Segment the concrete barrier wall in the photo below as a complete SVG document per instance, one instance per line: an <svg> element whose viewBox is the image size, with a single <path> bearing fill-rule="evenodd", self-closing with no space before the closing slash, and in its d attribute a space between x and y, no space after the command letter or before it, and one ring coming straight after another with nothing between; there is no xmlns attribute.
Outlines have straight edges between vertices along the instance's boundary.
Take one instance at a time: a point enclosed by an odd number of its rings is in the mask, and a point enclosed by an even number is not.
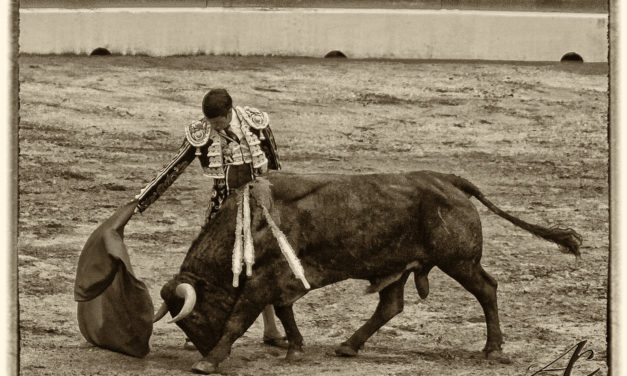
<svg viewBox="0 0 627 376"><path fill-rule="evenodd" d="M285 8L289 7L302 8L356 8L389 9L459 9L522 11L608 13L608 0L603 0L20 0L20 8L84 8L121 7L244 7Z"/></svg>
<svg viewBox="0 0 627 376"><path fill-rule="evenodd" d="M20 9L20 53L53 54L69 53L87 54L100 47L118 54L143 54L157 56L199 54L275 55L321 57L331 50L339 50L351 58L462 59L528 61L559 61L564 54L575 51L587 62L607 62L608 45L607 41L608 19L606 14L585 13L513 12L446 10L336 9L285 8L281 9L225 8L112 8L90 9L26 9Z"/></svg>

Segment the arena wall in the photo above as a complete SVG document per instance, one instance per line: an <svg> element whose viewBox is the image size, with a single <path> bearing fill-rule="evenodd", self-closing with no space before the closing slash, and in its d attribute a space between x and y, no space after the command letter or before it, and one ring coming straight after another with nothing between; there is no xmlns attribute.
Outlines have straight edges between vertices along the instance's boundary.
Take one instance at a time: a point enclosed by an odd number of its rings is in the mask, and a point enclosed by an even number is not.
<svg viewBox="0 0 627 376"><path fill-rule="evenodd" d="M80 8L87 9L91 8L116 7L235 7L278 8L358 8L381 9L458 9L512 11L573 12L608 13L608 0L602 0L20 0L20 8Z"/></svg>
<svg viewBox="0 0 627 376"><path fill-rule="evenodd" d="M565 54L573 52L582 57L585 62L607 62L608 48L608 13L514 11L441 9L291 8L248 8L199 6L195 0L184 0L179 7L57 8L24 6L20 8L20 52L35 54L89 54L97 48L104 48L115 54L163 56L197 54L269 55L321 57L333 50L339 50L350 58L455 59L518 61L559 61Z"/></svg>

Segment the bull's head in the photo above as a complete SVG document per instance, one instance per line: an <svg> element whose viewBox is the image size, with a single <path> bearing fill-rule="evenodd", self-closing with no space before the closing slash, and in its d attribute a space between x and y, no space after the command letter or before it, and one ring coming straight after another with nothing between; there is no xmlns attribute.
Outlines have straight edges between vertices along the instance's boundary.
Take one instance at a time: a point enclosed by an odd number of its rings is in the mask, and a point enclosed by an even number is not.
<svg viewBox="0 0 627 376"><path fill-rule="evenodd" d="M227 200L223 208L211 222L210 226L205 226L190 248L178 274L162 287L161 293L164 303L155 315L155 321L159 320L169 311L173 318L170 322L176 323L186 334L204 356L214 347L221 336L226 322L239 295L239 290L232 286L231 256L235 237L234 230L236 207L232 200Z"/></svg>
<svg viewBox="0 0 627 376"><path fill-rule="evenodd" d="M236 300L236 292L222 287L228 287L228 282L221 286L215 286L209 281L193 278L185 272L176 276L162 288L161 293L164 303L155 316L156 321L165 315L169 309L173 317L170 323L175 323L182 329L203 355L207 355L220 339L227 319Z"/></svg>
<svg viewBox="0 0 627 376"><path fill-rule="evenodd" d="M228 197L220 211L203 229L190 248L178 274L162 288L161 295L165 303L154 318L159 319L168 311L173 315L172 321L182 328L203 355L207 355L215 346L222 335L225 326L242 292L243 285L238 288L234 287L233 254L236 230L241 230L242 221L249 223L254 247L255 274L257 281L276 280L276 268L272 267L281 257L276 240L267 224L267 208L272 208L269 183L263 181L255 184L250 206L244 200L239 204L242 208L251 208L247 219L237 218L239 210L238 203L240 192L233 193ZM275 289L258 288L253 286L255 302L261 307L274 299L279 292ZM248 197L248 188L243 193ZM248 297L244 300L250 302L252 298ZM243 209L242 214L248 210ZM291 279L291 274L286 274Z"/></svg>

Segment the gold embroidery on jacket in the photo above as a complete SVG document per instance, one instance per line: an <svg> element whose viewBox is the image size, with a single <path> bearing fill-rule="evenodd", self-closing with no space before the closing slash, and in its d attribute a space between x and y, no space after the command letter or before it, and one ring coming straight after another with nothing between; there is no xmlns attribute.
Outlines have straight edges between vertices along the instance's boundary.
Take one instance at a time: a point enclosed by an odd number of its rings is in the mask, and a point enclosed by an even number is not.
<svg viewBox="0 0 627 376"><path fill-rule="evenodd" d="M267 114L257 110L251 112L249 107L235 107L235 111L238 117L240 124L240 130L244 136L239 143L227 143L225 139L214 129L210 129L211 132L208 138L212 140L207 152L208 162L207 166L203 167L206 176L216 179L225 179L225 167L228 165L240 165L244 163L252 163L254 169L261 168L268 163L267 157L260 146L260 141L256 135L252 133L250 127L257 129L262 129L268 126L269 120ZM245 153L242 148L242 144L248 147L249 153ZM256 116L254 121L251 117L251 114Z"/></svg>

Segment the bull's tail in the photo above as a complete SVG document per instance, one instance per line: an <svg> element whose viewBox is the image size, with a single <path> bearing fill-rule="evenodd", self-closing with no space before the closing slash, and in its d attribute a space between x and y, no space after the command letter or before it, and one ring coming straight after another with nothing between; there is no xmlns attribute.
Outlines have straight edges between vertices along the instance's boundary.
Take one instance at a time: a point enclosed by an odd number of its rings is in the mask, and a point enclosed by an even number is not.
<svg viewBox="0 0 627 376"><path fill-rule="evenodd" d="M560 250L565 253L570 253L578 257L580 256L579 248L582 243L582 236L571 228L559 227L553 227L549 228L529 223L518 218L502 210L485 197L477 186L465 179L455 175L448 175L448 180L455 186L469 195L473 196L488 208L489 210L519 227L524 229L537 236L560 245Z"/></svg>

